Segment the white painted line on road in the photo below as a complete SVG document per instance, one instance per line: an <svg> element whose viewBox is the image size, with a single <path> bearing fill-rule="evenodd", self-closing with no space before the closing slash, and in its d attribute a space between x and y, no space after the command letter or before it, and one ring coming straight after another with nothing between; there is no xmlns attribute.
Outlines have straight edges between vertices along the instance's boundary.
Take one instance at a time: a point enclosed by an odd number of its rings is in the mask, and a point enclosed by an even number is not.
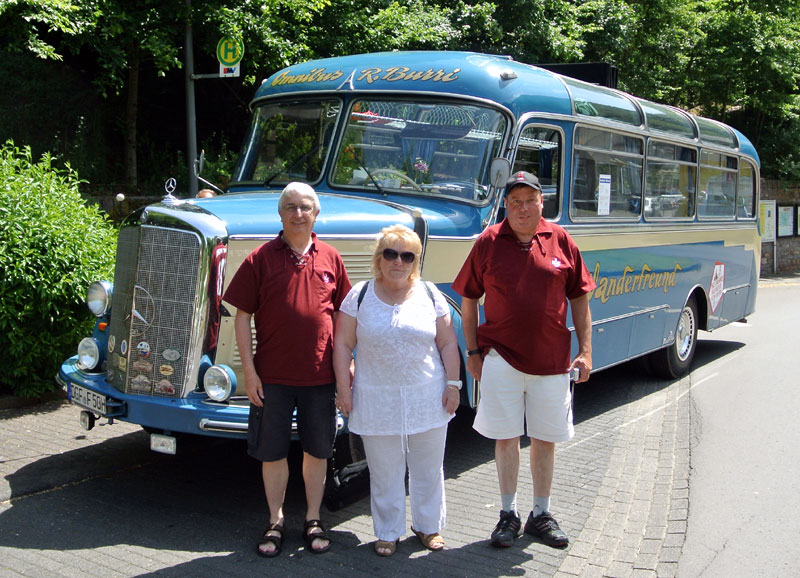
<svg viewBox="0 0 800 578"><path fill-rule="evenodd" d="M608 434L611 431L620 430L654 414L665 409L678 401L684 396L691 392L695 388L713 378L718 376L720 372L714 372L691 386L684 392L675 399L638 417L623 424L597 432L588 437L566 446L561 449L562 452L578 446L599 436Z"/></svg>
<svg viewBox="0 0 800 578"><path fill-rule="evenodd" d="M607 434L609 430L598 432L590 436L560 449L561 452L566 451L592 439L601 435Z"/></svg>
<svg viewBox="0 0 800 578"><path fill-rule="evenodd" d="M702 379L695 384L691 385L685 392L677 396L676 399L661 406L643 415L617 427L619 429L629 426L643 419L668 407L678 401L684 396L691 392L694 388L711 379L719 375L720 373L716 372Z"/></svg>

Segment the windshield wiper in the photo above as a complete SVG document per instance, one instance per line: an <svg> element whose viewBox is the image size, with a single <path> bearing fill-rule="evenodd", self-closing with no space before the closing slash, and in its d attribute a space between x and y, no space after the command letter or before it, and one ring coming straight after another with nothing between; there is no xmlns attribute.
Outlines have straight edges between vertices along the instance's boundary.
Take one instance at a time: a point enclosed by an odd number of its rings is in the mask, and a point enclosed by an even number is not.
<svg viewBox="0 0 800 578"><path fill-rule="evenodd" d="M287 173L292 170L315 153L326 144L324 143L319 143L290 163L288 167L282 169L267 178L263 182L263 187L268 187L274 179L282 174Z"/></svg>
<svg viewBox="0 0 800 578"><path fill-rule="evenodd" d="M375 186L379 193L384 196L387 196L387 194L379 183L374 177L356 152L355 148L351 145L345 146L345 153L351 155L355 159L358 164L359 168L364 171Z"/></svg>

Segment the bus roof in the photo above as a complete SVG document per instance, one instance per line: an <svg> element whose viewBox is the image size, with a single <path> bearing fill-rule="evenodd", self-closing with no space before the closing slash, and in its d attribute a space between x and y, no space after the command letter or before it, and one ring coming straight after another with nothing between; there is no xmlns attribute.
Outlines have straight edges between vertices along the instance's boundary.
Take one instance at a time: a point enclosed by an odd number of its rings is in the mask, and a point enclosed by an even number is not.
<svg viewBox="0 0 800 578"><path fill-rule="evenodd" d="M535 66L515 61L511 57L467 52L443 51L407 51L361 54L308 61L290 66L265 79L257 91L253 102L272 96L313 92L346 92L350 91L405 92L433 95L446 94L492 101L510 110L516 118L528 112L572 117L576 120L600 120L609 122L621 129L649 129L654 136L659 134L725 149L737 149L758 161L757 153L748 139L738 131L721 123L696 116L676 108L649 102L620 91L575 80Z"/></svg>

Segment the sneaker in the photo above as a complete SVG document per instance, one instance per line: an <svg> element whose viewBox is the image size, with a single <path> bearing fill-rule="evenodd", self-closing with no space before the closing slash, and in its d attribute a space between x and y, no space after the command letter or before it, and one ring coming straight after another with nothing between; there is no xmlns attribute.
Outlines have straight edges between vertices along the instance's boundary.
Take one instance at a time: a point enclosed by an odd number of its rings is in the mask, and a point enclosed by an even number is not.
<svg viewBox="0 0 800 578"><path fill-rule="evenodd" d="M562 548L568 545L569 540L565 532L561 530L557 522L549 512L544 512L538 516L534 517L532 510L524 526L524 533L538 537L547 545L556 548Z"/></svg>
<svg viewBox="0 0 800 578"><path fill-rule="evenodd" d="M500 510L500 518L491 535L491 545L500 548L506 548L512 546L515 539L519 536L521 527L521 519L512 511L506 511Z"/></svg>

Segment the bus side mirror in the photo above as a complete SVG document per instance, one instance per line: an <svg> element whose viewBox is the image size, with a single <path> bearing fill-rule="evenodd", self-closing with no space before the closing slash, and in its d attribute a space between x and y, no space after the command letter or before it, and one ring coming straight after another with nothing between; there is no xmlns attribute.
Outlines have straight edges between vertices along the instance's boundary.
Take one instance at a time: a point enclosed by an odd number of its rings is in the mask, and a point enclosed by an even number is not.
<svg viewBox="0 0 800 578"><path fill-rule="evenodd" d="M498 157L493 160L490 166L490 178L491 184L497 189L503 189L510 175L511 169L511 164L507 159Z"/></svg>
<svg viewBox="0 0 800 578"><path fill-rule="evenodd" d="M195 160L195 176L198 177L203 173L205 159L204 150L201 150L199 158Z"/></svg>

